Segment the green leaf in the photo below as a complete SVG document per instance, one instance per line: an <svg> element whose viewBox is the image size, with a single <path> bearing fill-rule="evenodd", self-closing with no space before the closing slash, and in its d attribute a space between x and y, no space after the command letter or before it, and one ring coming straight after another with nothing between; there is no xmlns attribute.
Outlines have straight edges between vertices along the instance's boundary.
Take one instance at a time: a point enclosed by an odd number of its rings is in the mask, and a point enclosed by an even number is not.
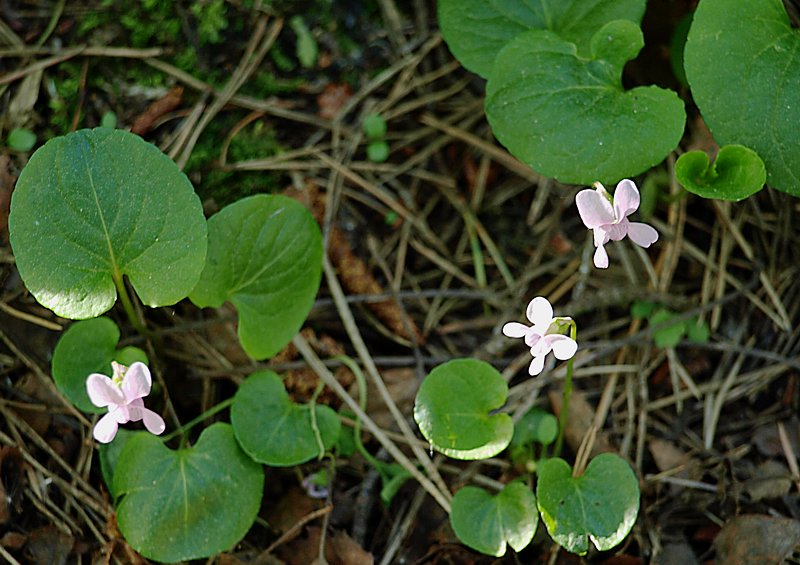
<svg viewBox="0 0 800 565"><path fill-rule="evenodd" d="M616 20L598 30L592 41L595 56L589 60L578 55L575 45L548 31L531 31L520 35L500 51L487 85L486 113L495 135L514 155L542 174L575 184L590 184L597 180L610 183L639 174L660 162L676 147L683 134L685 118L684 104L674 92L651 86L624 90L620 79L624 61L633 57L643 45L641 30L630 21Z"/></svg>
<svg viewBox="0 0 800 565"><path fill-rule="evenodd" d="M469 460L489 458L497 454L507 447L513 434L513 422L507 413L490 413L504 405L508 394L508 386L498 371L487 363L476 359L456 359L435 367L421 384L415 400L414 417L423 435L433 448L455 459Z"/></svg>
<svg viewBox="0 0 800 565"><path fill-rule="evenodd" d="M23 128L18 128L10 130L6 142L9 148L14 151L23 152L28 152L33 148L37 140L36 134L30 130Z"/></svg>
<svg viewBox="0 0 800 565"><path fill-rule="evenodd" d="M709 335L710 331L708 325L704 322L694 318L686 321L685 328L686 336L688 340L698 343L707 343L709 340Z"/></svg>
<svg viewBox="0 0 800 565"><path fill-rule="evenodd" d="M114 488L113 478L117 463L122 452L128 440L137 436L140 432L133 431L120 427L117 432L112 442L98 445L98 458L101 469L101 473L112 499L116 499L117 494Z"/></svg>
<svg viewBox="0 0 800 565"><path fill-rule="evenodd" d="M340 430L340 422L335 412L328 406L315 406L314 412L319 439L316 434L309 405L301 405L291 402L279 376L272 371L260 371L248 377L236 393L231 410L231 422L238 441L244 451L254 460L272 466L294 466L321 456L335 444Z"/></svg>
<svg viewBox="0 0 800 565"><path fill-rule="evenodd" d="M375 141L377 142L372 142L367 145L367 156L370 161L377 163L381 163L387 160L389 153L389 145L384 141Z"/></svg>
<svg viewBox="0 0 800 565"><path fill-rule="evenodd" d="M646 318L654 311L657 306L656 302L644 301L634 301L631 306L631 317L638 319Z"/></svg>
<svg viewBox="0 0 800 565"><path fill-rule="evenodd" d="M639 491L637 479L627 462L615 454L605 453L594 458L580 477L572 477L572 469L563 459L553 458L542 462L538 471L537 498L539 511L550 535L554 541L569 551L582 555L588 551L588 539L601 551L613 548L627 536L636 520L639 508Z"/></svg>
<svg viewBox="0 0 800 565"><path fill-rule="evenodd" d="M714 164L710 165L708 155L703 151L690 151L680 156L675 165L675 177L687 190L702 197L734 201L739 201L761 190L766 182L766 171L764 163L755 151L740 145L728 145L720 149Z"/></svg>
<svg viewBox="0 0 800 565"><path fill-rule="evenodd" d="M101 120L101 127L112 129L117 128L117 117L115 113L111 111L107 111L102 115Z"/></svg>
<svg viewBox="0 0 800 565"><path fill-rule="evenodd" d="M505 555L507 543L516 551L524 549L532 540L538 524L538 515L536 507L536 498L527 485L518 481L508 483L499 494L493 496L480 488L469 486L462 488L456 492L452 502L450 521L456 536L466 545L485 554L499 557Z"/></svg>
<svg viewBox="0 0 800 565"><path fill-rule="evenodd" d="M255 360L271 357L282 349L300 329L310 310L320 284L322 265L322 238L318 225L310 214L300 203L280 195L256 195L234 202L208 220L209 242L207 262L199 282L190 295L191 301L200 307L220 307L225 300L233 303L239 314L238 336L244 349Z"/></svg>
<svg viewBox="0 0 800 565"><path fill-rule="evenodd" d="M645 0L469 0L440 0L438 4L438 17L443 36L455 57L468 69L486 78L490 75L497 54L507 44L517 36L529 30L548 30L556 33L566 41L576 44L578 52L582 56L588 54L590 41L596 30L612 20L624 19L639 23L645 11Z"/></svg>
<svg viewBox="0 0 800 565"><path fill-rule="evenodd" d="M651 327L665 326L654 331L653 337L655 345L662 348L673 347L678 344L685 334L686 329L685 324L678 321L670 322L678 317L678 315L667 310L659 309L653 313L649 319Z"/></svg>
<svg viewBox="0 0 800 565"><path fill-rule="evenodd" d="M141 431L127 441L119 457L114 474L114 490L121 498L117 508L117 520L120 530L129 544L146 558L164 562L173 562L207 557L230 549L242 539L254 521L261 504L264 482L263 467L252 460L239 448L230 425L217 422L204 430L194 447L170 451L157 436Z"/></svg>
<svg viewBox="0 0 800 565"><path fill-rule="evenodd" d="M363 125L364 133L369 140L380 140L384 138L387 132L387 125L383 117L378 114L370 114L365 117Z"/></svg>
<svg viewBox="0 0 800 565"><path fill-rule="evenodd" d="M704 0L698 5L685 48L685 68L693 97L719 145L739 144L751 148L765 161L768 184L796 196L800 196L800 130L797 126L800 115L800 65L796 64L800 46L799 30L793 29L781 0L761 0L757 2L722 0Z"/></svg>
<svg viewBox="0 0 800 565"><path fill-rule="evenodd" d="M518 446L536 443L544 445L549 445L556 439L558 432L558 421L554 415L539 408L534 407L530 410L516 423L511 443L512 446Z"/></svg>
<svg viewBox="0 0 800 565"><path fill-rule="evenodd" d="M112 376L111 360L130 366L132 361L148 362L146 354L138 348L127 347L118 351L116 348L120 338L119 327L108 317L101 317L95 319L80 321L73 324L64 332L56 345L51 363L51 371L55 382L61 392L80 410L90 413L105 413L107 409L93 405L86 390L86 379L92 372Z"/></svg>
<svg viewBox="0 0 800 565"><path fill-rule="evenodd" d="M290 24L297 37L296 54L301 64L304 68L311 68L315 65L318 55L318 48L317 43L301 16L295 15L290 20Z"/></svg>
<svg viewBox="0 0 800 565"><path fill-rule="evenodd" d="M200 201L187 178L168 157L151 144L128 132L100 128L92 130L83 130L50 140L34 154L20 176L13 194L9 221L10 239L20 274L27 287L38 301L62 317L80 319L98 316L113 306L117 293L114 280L126 275L143 302L152 307L173 304L186 297L199 278L206 254L206 229Z"/></svg>

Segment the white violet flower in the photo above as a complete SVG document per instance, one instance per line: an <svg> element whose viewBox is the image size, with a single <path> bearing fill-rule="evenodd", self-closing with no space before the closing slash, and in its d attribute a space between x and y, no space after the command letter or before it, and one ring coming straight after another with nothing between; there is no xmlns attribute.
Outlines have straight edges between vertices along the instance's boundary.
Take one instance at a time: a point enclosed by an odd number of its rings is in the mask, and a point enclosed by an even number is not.
<svg viewBox="0 0 800 565"><path fill-rule="evenodd" d="M571 323L571 319L563 317L554 318L552 306L545 297L536 297L527 305L526 314L532 325L528 326L517 322L506 323L501 330L505 336L513 338L524 338L526 344L530 349L533 359L529 367L529 374L533 376L538 375L543 369L546 355L552 351L555 357L560 360L567 360L573 357L577 350L577 344L575 340L565 335L558 333Z"/></svg>
<svg viewBox="0 0 800 565"><path fill-rule="evenodd" d="M608 268L609 260L604 246L607 242L622 240L627 234L633 242L642 247L647 248L658 239L658 232L652 227L644 223L630 222L627 217L638 209L640 202L640 194L635 184L626 178L617 184L613 198L599 182L594 183L595 189L585 189L576 194L576 203L581 218L586 227L593 230L595 250L594 263L597 268Z"/></svg>
<svg viewBox="0 0 800 565"><path fill-rule="evenodd" d="M146 430L158 436L165 430L165 422L158 414L144 407L143 398L150 393L152 381L150 371L144 363L134 362L129 368L112 361L113 376L110 378L105 375L94 373L87 378L86 385L88 395L93 404L99 407L108 407L108 413L99 420L93 430L93 435L98 442L105 443L111 442L117 433L119 424L143 420Z"/></svg>

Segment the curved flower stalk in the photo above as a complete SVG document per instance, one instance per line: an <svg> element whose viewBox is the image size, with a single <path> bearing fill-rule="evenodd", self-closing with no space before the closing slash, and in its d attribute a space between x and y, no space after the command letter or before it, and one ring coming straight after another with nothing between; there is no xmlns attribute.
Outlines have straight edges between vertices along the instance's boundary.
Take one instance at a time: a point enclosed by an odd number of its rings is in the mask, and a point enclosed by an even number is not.
<svg viewBox="0 0 800 565"><path fill-rule="evenodd" d="M127 422L143 420L146 429L157 436L165 430L165 422L158 414L144 407L143 398L150 393L152 381L150 371L144 363L136 362L127 367L112 361L113 377L95 373L88 376L86 383L87 392L92 403L99 407L108 407L108 413L99 420L93 430L94 439L102 443L108 443L113 440L118 430L118 426Z"/></svg>
<svg viewBox="0 0 800 565"><path fill-rule="evenodd" d="M567 360L573 357L577 350L577 344L575 340L561 333L574 322L570 318L564 317L554 318L552 306L545 297L535 297L527 306L526 315L532 326L527 326L517 322L510 322L505 324L502 329L503 334L512 338L524 338L526 344L530 349L533 359L529 367L529 375L534 376L540 374L543 369L546 355L552 351L555 357L560 360Z"/></svg>
<svg viewBox="0 0 800 565"><path fill-rule="evenodd" d="M604 245L610 241L620 241L627 235L633 242L642 247L647 248L658 239L658 232L652 227L644 223L630 222L627 217L638 209L640 202L640 194L632 180L624 179L617 184L613 199L600 182L594 182L595 189L585 189L576 194L576 203L581 218L586 227L593 230L595 250L594 263L597 268L608 268L609 260Z"/></svg>

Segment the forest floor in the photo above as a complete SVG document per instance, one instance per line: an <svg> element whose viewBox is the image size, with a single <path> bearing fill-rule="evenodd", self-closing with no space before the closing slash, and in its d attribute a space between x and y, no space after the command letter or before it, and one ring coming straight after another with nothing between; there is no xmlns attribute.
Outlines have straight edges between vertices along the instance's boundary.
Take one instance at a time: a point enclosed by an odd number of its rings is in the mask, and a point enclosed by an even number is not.
<svg viewBox="0 0 800 565"><path fill-rule="evenodd" d="M571 461L593 422L599 425L592 453L614 451L630 462L640 482L642 508L626 542L611 551L578 557L557 548L541 525L530 547L502 558L483 557L458 542L441 507L415 482L408 481L387 506L380 501L381 475L358 454L337 457L328 499L309 498L300 480L328 465L323 462L267 471L268 488L257 522L238 546L206 563L310 564L324 543L328 563L609 563L614 564L779 563L800 546L800 418L800 230L800 201L769 188L737 204L689 196L673 179L674 156L635 180L661 195L648 215L662 237L647 252L624 243L612 246L609 270L592 267L592 243L573 202L579 188L539 176L494 140L483 112L484 82L455 62L437 29L435 7L425 0L282 1L279 13L242 0L191 2L26 1L0 3L0 93L3 139L14 127L31 130L40 144L71 131L115 122L157 145L187 173L209 214L244 196L261 192L287 193L307 203L321 224L346 302L333 300L326 278L302 334L347 387L354 378L335 356L374 361L395 405L410 422L417 387L432 368L453 358L474 357L495 365L510 384L505 410L518 418L534 405L558 414L564 365L549 366L536 378L528 375L529 350L499 332L507 321L522 321L528 300L541 295L578 323L579 349L563 457ZM0 561L43 564L142 561L120 536L87 421L68 409L50 377L50 359L59 336L71 323L37 304L18 276L6 229L10 194L30 154L4 145L0 152L0 453ZM283 374L292 398L309 399L318 385L316 376L292 347L268 362L255 363L240 350L232 307L202 311L184 304L146 313L149 325L164 336L166 355L156 361L185 391L172 399L187 420L229 397L246 375L267 366ZM470 481L506 482L518 472L502 454L489 461L469 463L434 457L452 492ZM375 386L370 386L368 414L400 447L407 441ZM375 113L387 123L388 159L375 158L361 123ZM653 307L673 323L692 321L709 334L694 341L638 314ZM712 143L693 111L684 147ZM123 343L142 344L120 308L109 312L123 330ZM365 446L385 462L392 458L368 435ZM676 2L664 25L673 25L689 3ZM342 401L326 390L318 400L338 408ZM356 330L342 322L352 316Z"/></svg>

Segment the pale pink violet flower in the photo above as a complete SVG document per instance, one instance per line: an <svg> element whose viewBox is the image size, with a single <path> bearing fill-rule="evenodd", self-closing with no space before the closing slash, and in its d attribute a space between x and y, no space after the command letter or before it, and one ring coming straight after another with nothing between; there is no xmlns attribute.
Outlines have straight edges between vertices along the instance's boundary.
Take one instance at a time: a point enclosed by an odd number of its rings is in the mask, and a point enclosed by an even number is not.
<svg viewBox="0 0 800 565"><path fill-rule="evenodd" d="M517 322L506 323L502 328L502 332L505 336L513 338L524 338L526 344L530 349L533 359L529 367L529 375L534 376L542 372L546 355L552 351L555 357L560 360L567 360L573 357L577 350L577 344L575 340L558 332L562 331L572 323L570 318L562 317L554 318L552 306L545 297L535 297L527 306L526 315L532 326L527 326Z"/></svg>
<svg viewBox="0 0 800 565"><path fill-rule="evenodd" d="M97 373L90 374L86 382L87 392L92 403L99 407L108 407L108 413L99 420L93 430L94 439L102 443L109 443L115 438L119 424L143 420L146 430L158 436L165 430L165 422L158 414L144 407L143 398L150 393L152 382L150 371L144 363L134 362L129 368L112 361L113 378Z"/></svg>
<svg viewBox="0 0 800 565"><path fill-rule="evenodd" d="M638 209L640 202L639 192L632 180L624 179L617 184L613 199L599 181L594 183L595 189L585 189L576 194L576 203L581 218L586 227L593 230L594 244L597 249L594 255L594 263L597 268L608 268L609 260L604 245L610 241L620 241L627 235L633 242L642 247L647 248L658 239L658 232L652 227L644 223L630 222L627 217Z"/></svg>

